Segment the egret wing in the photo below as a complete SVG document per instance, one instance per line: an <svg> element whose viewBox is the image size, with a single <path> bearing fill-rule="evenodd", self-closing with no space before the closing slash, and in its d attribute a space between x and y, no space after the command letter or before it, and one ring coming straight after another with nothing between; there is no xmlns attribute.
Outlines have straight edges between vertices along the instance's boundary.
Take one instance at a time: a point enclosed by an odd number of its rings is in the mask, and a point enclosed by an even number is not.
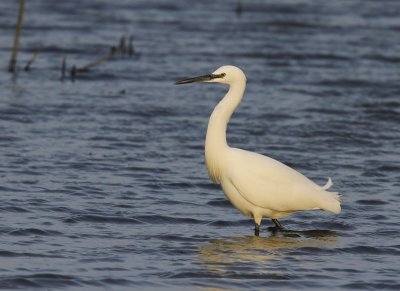
<svg viewBox="0 0 400 291"><path fill-rule="evenodd" d="M286 211L305 210L318 208L319 194L323 189L303 175L287 166L271 158L259 154L237 149L231 149L226 170L228 178L242 196L249 202L259 207L271 209L277 211Z"/></svg>

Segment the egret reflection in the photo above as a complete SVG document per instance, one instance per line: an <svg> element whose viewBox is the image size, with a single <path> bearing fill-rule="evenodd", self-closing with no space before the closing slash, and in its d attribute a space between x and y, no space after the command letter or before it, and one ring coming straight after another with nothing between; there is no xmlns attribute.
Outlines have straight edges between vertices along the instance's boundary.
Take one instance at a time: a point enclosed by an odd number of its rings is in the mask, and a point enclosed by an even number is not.
<svg viewBox="0 0 400 291"><path fill-rule="evenodd" d="M267 237L250 236L242 237L230 237L222 239L217 239L210 241L210 244L203 246L199 248L199 259L202 264L205 264L210 271L219 272L224 272L229 267L237 263L256 262L264 263L274 259L278 259L283 255L285 250L293 250L307 247L331 249L338 247L338 239L335 231L321 230L315 230L311 231L285 231L273 234Z"/></svg>

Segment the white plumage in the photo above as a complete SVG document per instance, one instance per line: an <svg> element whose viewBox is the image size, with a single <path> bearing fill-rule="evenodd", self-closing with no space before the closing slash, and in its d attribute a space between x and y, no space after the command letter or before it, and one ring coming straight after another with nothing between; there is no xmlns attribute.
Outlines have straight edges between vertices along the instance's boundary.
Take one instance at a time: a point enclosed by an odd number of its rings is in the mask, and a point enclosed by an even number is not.
<svg viewBox="0 0 400 291"><path fill-rule="evenodd" d="M227 125L233 112L242 100L246 84L245 74L238 68L233 66L222 66L212 74L179 81L176 84L182 84L196 82L217 82L229 85L229 91L214 109L209 121L206 138L205 151L206 165L211 179L220 184L225 194L232 204L244 214L253 218L256 225L255 234L259 234L259 226L263 217L271 218L277 227L281 227L277 219L297 211L319 209L339 214L341 210L338 192L326 192L332 185L330 177L325 186L319 186L300 173L278 161L263 155L228 146L226 139L226 133Z"/></svg>

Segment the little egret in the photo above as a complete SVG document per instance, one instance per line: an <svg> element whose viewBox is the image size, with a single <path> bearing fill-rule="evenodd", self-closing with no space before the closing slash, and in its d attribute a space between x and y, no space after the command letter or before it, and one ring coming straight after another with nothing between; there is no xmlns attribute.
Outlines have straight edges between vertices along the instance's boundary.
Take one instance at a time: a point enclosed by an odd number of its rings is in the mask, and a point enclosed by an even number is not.
<svg viewBox="0 0 400 291"><path fill-rule="evenodd" d="M210 178L215 182L220 184L225 194L232 204L245 215L253 218L255 223L255 235L259 235L261 221L263 217L271 218L277 229L283 228L278 219L289 215L297 211L320 209L338 214L341 210L339 193L326 191L332 184L330 177L325 186L319 186L303 175L295 170L278 161L263 155L228 146L226 139L226 133L227 125L233 113L243 98L246 84L246 77L242 70L234 66L222 66L213 73L176 82L176 84L183 84L197 82L209 82L222 83L229 86L229 91L214 109L209 120L205 144L205 161Z"/></svg>

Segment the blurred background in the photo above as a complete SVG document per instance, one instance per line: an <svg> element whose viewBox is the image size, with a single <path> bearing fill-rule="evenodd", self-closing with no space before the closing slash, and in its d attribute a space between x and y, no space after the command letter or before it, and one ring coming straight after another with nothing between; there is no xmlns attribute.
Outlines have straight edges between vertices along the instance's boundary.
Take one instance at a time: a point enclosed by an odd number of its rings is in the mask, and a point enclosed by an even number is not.
<svg viewBox="0 0 400 291"><path fill-rule="evenodd" d="M0 289L147 290L161 289L182 290L194 289L217 290L246 289L250 290L327 289L399 289L400 248L398 207L400 198L400 90L399 83L400 67L400 1L327 1L306 0L202 1L120 0L70 1L26 0L15 71L8 73L19 7L18 1L1 1L0 6L0 219ZM225 64L237 65L247 74L248 86L243 101L229 124L228 141L231 146L259 152L284 162L323 186L328 176L333 178L333 190L342 194L342 213L337 216L318 211L298 213L280 221L288 230L281 233L269 233L270 220L264 220L260 237L253 237L253 222L231 206L220 188L209 180L204 163L204 140L209 114L227 90L223 85L205 84L174 86L175 80L210 73Z"/></svg>

